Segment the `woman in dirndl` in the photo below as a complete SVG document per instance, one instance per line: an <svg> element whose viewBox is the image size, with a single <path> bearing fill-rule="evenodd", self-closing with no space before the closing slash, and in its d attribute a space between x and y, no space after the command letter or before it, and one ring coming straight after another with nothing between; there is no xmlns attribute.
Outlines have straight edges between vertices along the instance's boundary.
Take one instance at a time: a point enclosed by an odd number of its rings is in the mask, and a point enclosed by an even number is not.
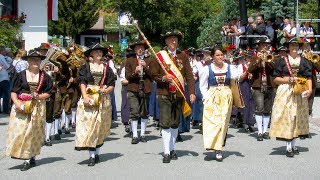
<svg viewBox="0 0 320 180"><path fill-rule="evenodd" d="M100 152L100 148L104 143L104 141L110 133L112 110L111 102L109 93L112 91L115 85L115 77L113 72L108 63L104 61L105 56L111 56L108 52L108 50L99 44L96 44L84 53L91 61L81 66L79 70L79 77L81 93L82 95L78 103L77 111L76 132L76 150L88 150L90 158L88 166L93 166L100 161L99 156Z"/></svg>
<svg viewBox="0 0 320 180"><path fill-rule="evenodd" d="M219 47L215 47L211 52L214 62L208 65L199 73L200 89L203 96L203 102L204 106L203 111L203 130L204 148L207 150L214 150L216 153L216 161L222 161L222 149L225 144L227 132L231 114L233 99L232 92L230 88L230 84L231 78L235 78L236 74L231 74L233 73L230 69L230 65L224 62L224 55L223 51Z"/></svg>
<svg viewBox="0 0 320 180"><path fill-rule="evenodd" d="M28 68L17 74L13 79L13 86L11 92L11 98L14 104L12 107L9 121L6 151L6 155L16 159L20 159L25 160L21 171L25 171L36 165L35 156L40 154L41 149L45 134L44 130L44 126L46 118L46 99L49 98L53 83L50 77L44 72L40 70L40 61L46 58L45 56L41 56L38 52L34 51L27 56L21 57L28 62Z"/></svg>
<svg viewBox="0 0 320 180"><path fill-rule="evenodd" d="M272 110L271 123L270 137L274 137L278 140L286 141L286 156L289 157L299 154L299 150L296 146L296 138L300 137L304 138L309 136L309 124L308 120L309 115L308 100L312 93L312 67L310 62L306 59L298 54L299 49L301 45L299 38L294 38L289 41L288 46L289 51L288 56L285 56L276 60L274 74L274 82L279 85L276 94ZM293 91L293 85L299 78L306 78L307 80L308 89L297 96Z"/></svg>

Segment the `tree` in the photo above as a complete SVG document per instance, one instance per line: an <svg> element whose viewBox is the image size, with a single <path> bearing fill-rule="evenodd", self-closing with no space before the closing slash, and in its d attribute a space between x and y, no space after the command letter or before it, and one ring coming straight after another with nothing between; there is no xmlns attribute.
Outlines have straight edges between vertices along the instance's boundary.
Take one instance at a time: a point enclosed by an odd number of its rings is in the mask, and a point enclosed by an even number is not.
<svg viewBox="0 0 320 180"><path fill-rule="evenodd" d="M201 24L202 20L210 14L213 10L213 0L192 1L188 0L177 0L173 1L157 0L123 0L119 2L119 8L122 12L127 11L131 13L138 21L141 28L150 41L154 41L160 43L160 34L168 30L172 30L176 29L180 30L184 34L184 38L180 45L185 48L189 46L196 46L196 40L199 33L198 28Z"/></svg>
<svg viewBox="0 0 320 180"><path fill-rule="evenodd" d="M69 36L77 35L89 29L97 22L99 15L99 4L94 0L59 0L58 9L59 21L49 21L49 34L53 34Z"/></svg>
<svg viewBox="0 0 320 180"><path fill-rule="evenodd" d="M207 18L203 20L202 24L199 29L200 33L200 35L197 39L197 44L199 47L212 46L216 43L222 41L221 37L222 37L220 33L222 27L225 21L229 18L238 17L239 15L239 6L237 1L235 0L221 0L220 2L221 8L221 12L217 14L213 14L211 15Z"/></svg>
<svg viewBox="0 0 320 180"><path fill-rule="evenodd" d="M273 17L287 17L294 18L295 16L294 8L295 0L269 0L263 3L262 2L260 9L261 9L261 13L264 14L265 19L267 19Z"/></svg>

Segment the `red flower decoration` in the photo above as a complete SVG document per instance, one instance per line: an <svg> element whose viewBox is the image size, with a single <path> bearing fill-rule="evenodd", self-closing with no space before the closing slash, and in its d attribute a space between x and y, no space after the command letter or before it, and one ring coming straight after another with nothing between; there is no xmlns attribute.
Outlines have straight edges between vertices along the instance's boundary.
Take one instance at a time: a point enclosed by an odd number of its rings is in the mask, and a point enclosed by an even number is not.
<svg viewBox="0 0 320 180"><path fill-rule="evenodd" d="M50 44L46 43L45 44L45 48L49 49L50 48Z"/></svg>
<svg viewBox="0 0 320 180"><path fill-rule="evenodd" d="M235 45L233 44L232 43L229 47L231 48L229 49L235 49Z"/></svg>

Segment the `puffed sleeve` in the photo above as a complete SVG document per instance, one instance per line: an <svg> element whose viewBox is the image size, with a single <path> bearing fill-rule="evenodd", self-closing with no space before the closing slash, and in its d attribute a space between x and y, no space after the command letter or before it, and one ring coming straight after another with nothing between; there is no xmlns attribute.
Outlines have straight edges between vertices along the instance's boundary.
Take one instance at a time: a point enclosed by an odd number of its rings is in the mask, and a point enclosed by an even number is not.
<svg viewBox="0 0 320 180"><path fill-rule="evenodd" d="M206 98L206 94L208 90L208 86L209 70L209 65L206 66L202 68L204 69L201 71L199 71L199 85L201 93L203 97L204 100Z"/></svg>
<svg viewBox="0 0 320 180"><path fill-rule="evenodd" d="M47 93L50 94L53 87L53 82L49 75L45 73L44 82L42 86L44 87L43 93Z"/></svg>
<svg viewBox="0 0 320 180"><path fill-rule="evenodd" d="M242 70L240 73L239 71L239 67L243 67L239 65L239 66L234 65L230 65L230 70L231 78L234 79L239 79L242 74Z"/></svg>
<svg viewBox="0 0 320 180"><path fill-rule="evenodd" d="M107 81L106 79L107 82L106 83L107 87L111 86L115 87L115 75L113 71L112 72L112 68L109 67L107 71L108 71L107 74Z"/></svg>
<svg viewBox="0 0 320 180"><path fill-rule="evenodd" d="M86 63L80 67L78 73L79 80L79 84L83 84L87 85L88 84L87 73L87 68L88 64Z"/></svg>
<svg viewBox="0 0 320 180"><path fill-rule="evenodd" d="M20 94L22 89L22 73L26 72L24 71L23 71L19 73L15 73L17 74L13 77L12 81L13 81L11 92L16 92L14 93Z"/></svg>
<svg viewBox="0 0 320 180"><path fill-rule="evenodd" d="M284 76L283 75L283 60L279 58L277 59L276 59L274 67L273 76L273 78L280 77Z"/></svg>
<svg viewBox="0 0 320 180"><path fill-rule="evenodd" d="M301 59L303 67L300 68L302 68L301 71L302 71L301 74L302 76L308 79L312 79L312 63L304 58Z"/></svg>

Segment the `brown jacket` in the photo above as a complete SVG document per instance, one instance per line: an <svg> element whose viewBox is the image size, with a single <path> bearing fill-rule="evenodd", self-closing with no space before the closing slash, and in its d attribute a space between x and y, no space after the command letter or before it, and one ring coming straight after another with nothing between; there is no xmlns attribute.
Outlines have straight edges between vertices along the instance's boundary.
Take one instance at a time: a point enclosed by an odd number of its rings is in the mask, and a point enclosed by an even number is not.
<svg viewBox="0 0 320 180"><path fill-rule="evenodd" d="M261 88L262 78L262 70L263 72L262 62L256 57L254 57L252 63L251 62L248 68L248 72L252 74L252 87L255 88ZM265 64L265 68L267 79L267 85L271 87L275 87L276 86L274 82L273 81L273 77L274 63L272 62L268 63L267 61Z"/></svg>
<svg viewBox="0 0 320 180"><path fill-rule="evenodd" d="M127 90L130 91L135 92L139 92L139 83L140 79L139 74L135 72L135 70L138 65L137 58L135 57L130 57L132 58L128 58L126 63L125 66L125 76L129 83L127 86ZM150 66L151 62L156 60L149 58L145 58L144 61L146 62L146 66L144 69L144 77L143 75L144 83L144 92L146 93L150 93L152 90L152 84Z"/></svg>
<svg viewBox="0 0 320 180"><path fill-rule="evenodd" d="M312 87L313 89L316 88L317 84L317 80L316 73L315 74L314 70L318 72L320 72L320 62L319 61L316 63L312 63L313 68L312 79Z"/></svg>
<svg viewBox="0 0 320 180"><path fill-rule="evenodd" d="M185 84L187 84L188 95L189 94L195 94L195 82L190 64L187 56L184 52L177 50L177 59L181 60L183 66L180 72L185 79ZM162 79L163 76L166 75L164 71L161 67L159 63L155 60L150 67L152 76L152 79L156 81L157 85L157 95L169 95L169 83L167 82L163 82ZM178 93L177 92L177 97L182 97L182 94Z"/></svg>

